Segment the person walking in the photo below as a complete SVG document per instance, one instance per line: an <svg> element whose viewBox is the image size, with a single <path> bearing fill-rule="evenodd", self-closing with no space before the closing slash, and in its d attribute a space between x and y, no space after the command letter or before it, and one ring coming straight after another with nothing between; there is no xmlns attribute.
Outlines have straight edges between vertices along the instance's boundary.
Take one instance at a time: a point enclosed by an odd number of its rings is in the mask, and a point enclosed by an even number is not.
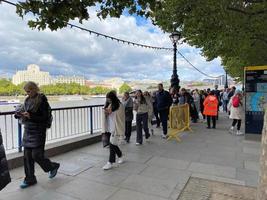
<svg viewBox="0 0 267 200"><path fill-rule="evenodd" d="M241 91L237 90L235 93L234 97L233 95L229 102L228 108L230 111L230 116L229 118L233 120L232 125L229 131L232 134L234 134L234 129L237 124L237 130L236 135L242 135L244 134L240 131L242 118L242 109L243 111L242 105L243 107L242 100L242 95Z"/></svg>
<svg viewBox="0 0 267 200"><path fill-rule="evenodd" d="M229 99L228 100L228 95L230 91L229 92L229 88L225 88L222 96L223 102L223 111L227 113L228 111L227 110Z"/></svg>
<svg viewBox="0 0 267 200"><path fill-rule="evenodd" d="M165 139L167 138L168 126L168 119L169 109L172 104L172 100L171 96L168 91L165 91L163 87L163 84L159 83L161 84L158 84L158 91L156 95L157 110L158 110L160 117L160 121L161 119L163 129L162 138Z"/></svg>
<svg viewBox="0 0 267 200"><path fill-rule="evenodd" d="M124 163L124 159L121 151L119 147L120 139L124 136L125 132L125 111L124 107L114 92L108 92L106 96L106 100L107 104L104 108L104 113L105 117L104 118L105 120L103 130L110 133L110 142L109 147L110 151L109 156L109 160L103 167L104 170L108 170L113 168L114 164L116 161L116 154L118 157L118 164L120 164Z"/></svg>
<svg viewBox="0 0 267 200"><path fill-rule="evenodd" d="M122 99L122 103L125 109L125 140L128 144L130 141L130 140L132 129L133 112L133 101L131 97L130 96L129 92L125 92L123 97Z"/></svg>
<svg viewBox="0 0 267 200"><path fill-rule="evenodd" d="M136 96L134 102L134 110L137 112L136 117L136 124L137 134L136 141L136 145L142 145L143 141L143 137L142 130L143 128L145 133L145 137L147 140L150 136L148 126L148 117L149 107L147 102L141 90L137 90L136 92Z"/></svg>
<svg viewBox="0 0 267 200"><path fill-rule="evenodd" d="M151 96L149 92L147 91L145 91L144 94L144 96L148 105L148 127L151 132L152 136L154 133L153 126L152 126L153 110L153 105L152 101L153 101Z"/></svg>
<svg viewBox="0 0 267 200"><path fill-rule="evenodd" d="M211 127L211 118L212 120L212 128L215 129L216 127L216 118L218 114L218 100L216 96L215 95L214 91L211 91L207 97L206 98L203 104L204 104L204 115L206 115L207 119L207 128L210 129Z"/></svg>
<svg viewBox="0 0 267 200"><path fill-rule="evenodd" d="M203 104L206 97L204 91L205 90L200 90L200 111L203 119L203 123L204 122L206 118L204 114L204 104Z"/></svg>
<svg viewBox="0 0 267 200"><path fill-rule="evenodd" d="M7 161L4 147L3 142L1 130L0 131L0 191L6 187L11 181L10 175L9 172L8 165Z"/></svg>
<svg viewBox="0 0 267 200"><path fill-rule="evenodd" d="M196 109L197 114L197 118L199 118L200 106L200 97L199 93L197 89L196 88L193 92L193 96L194 102Z"/></svg>
<svg viewBox="0 0 267 200"><path fill-rule="evenodd" d="M20 187L23 189L38 183L34 174L35 170L34 165L36 161L44 171L49 173L49 178L54 178L57 174L60 165L59 163L51 162L45 155L45 146L46 136L47 124L49 120L49 109L50 107L47 98L44 94L40 93L39 89L36 83L30 81L25 84L24 89L28 96L25 100L23 106L23 111L15 113L15 118L23 118L24 130L23 138L24 154L24 162L25 178Z"/></svg>
<svg viewBox="0 0 267 200"><path fill-rule="evenodd" d="M152 93L152 98L153 108L153 112L156 119L156 126L157 124L156 128L160 128L160 121L159 114L157 109L157 105L156 96L157 92L156 91Z"/></svg>

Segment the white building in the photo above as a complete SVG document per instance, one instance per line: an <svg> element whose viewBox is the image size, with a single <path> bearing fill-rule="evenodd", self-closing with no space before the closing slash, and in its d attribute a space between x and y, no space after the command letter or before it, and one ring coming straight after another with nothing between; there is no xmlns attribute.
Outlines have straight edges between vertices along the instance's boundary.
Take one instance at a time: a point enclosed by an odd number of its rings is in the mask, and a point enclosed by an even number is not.
<svg viewBox="0 0 267 200"><path fill-rule="evenodd" d="M19 71L14 75L12 79L12 83L16 85L23 83L23 82L32 81L36 83L40 86L43 85L47 85L51 83L51 77L49 73L50 72L46 72L40 71L39 65L31 64L27 66L27 70Z"/></svg>
<svg viewBox="0 0 267 200"><path fill-rule="evenodd" d="M54 80L53 78L53 82L54 84L59 83L76 83L80 85L85 85L85 79L84 77L74 76L69 76L71 77L65 76L57 76Z"/></svg>

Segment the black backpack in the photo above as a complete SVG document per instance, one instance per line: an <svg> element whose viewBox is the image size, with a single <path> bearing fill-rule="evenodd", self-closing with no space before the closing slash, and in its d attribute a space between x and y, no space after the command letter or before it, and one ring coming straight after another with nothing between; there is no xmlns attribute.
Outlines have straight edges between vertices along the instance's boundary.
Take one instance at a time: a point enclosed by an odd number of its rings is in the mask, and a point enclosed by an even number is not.
<svg viewBox="0 0 267 200"><path fill-rule="evenodd" d="M52 110L48 102L47 103L48 115L46 124L46 128L51 128L53 119Z"/></svg>

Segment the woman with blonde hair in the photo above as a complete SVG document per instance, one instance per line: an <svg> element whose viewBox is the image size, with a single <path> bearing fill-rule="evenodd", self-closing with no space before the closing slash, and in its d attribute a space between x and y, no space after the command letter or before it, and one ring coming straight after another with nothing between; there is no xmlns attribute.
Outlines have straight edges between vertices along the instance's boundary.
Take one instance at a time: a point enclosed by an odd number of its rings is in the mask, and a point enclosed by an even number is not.
<svg viewBox="0 0 267 200"><path fill-rule="evenodd" d="M47 124L49 120L49 109L50 107L47 98L44 94L40 93L39 88L36 83L30 81L25 84L24 89L27 94L27 97L24 102L23 107L20 111L16 112L15 115L16 118L23 118L24 130L23 140L24 152L24 162L25 178L20 187L23 189L38 183L34 174L34 165L36 161L44 171L49 173L49 178L54 178L56 175L60 164L52 162L47 158L45 156L45 149L46 134Z"/></svg>

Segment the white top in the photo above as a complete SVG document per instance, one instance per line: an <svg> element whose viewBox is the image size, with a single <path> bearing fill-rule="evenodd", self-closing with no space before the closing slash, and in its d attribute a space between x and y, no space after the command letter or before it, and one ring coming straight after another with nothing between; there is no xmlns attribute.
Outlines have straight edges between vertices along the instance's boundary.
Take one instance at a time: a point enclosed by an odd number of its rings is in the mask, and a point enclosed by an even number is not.
<svg viewBox="0 0 267 200"><path fill-rule="evenodd" d="M115 133L115 112L110 113L107 117L107 126L108 132L113 133L111 134Z"/></svg>

